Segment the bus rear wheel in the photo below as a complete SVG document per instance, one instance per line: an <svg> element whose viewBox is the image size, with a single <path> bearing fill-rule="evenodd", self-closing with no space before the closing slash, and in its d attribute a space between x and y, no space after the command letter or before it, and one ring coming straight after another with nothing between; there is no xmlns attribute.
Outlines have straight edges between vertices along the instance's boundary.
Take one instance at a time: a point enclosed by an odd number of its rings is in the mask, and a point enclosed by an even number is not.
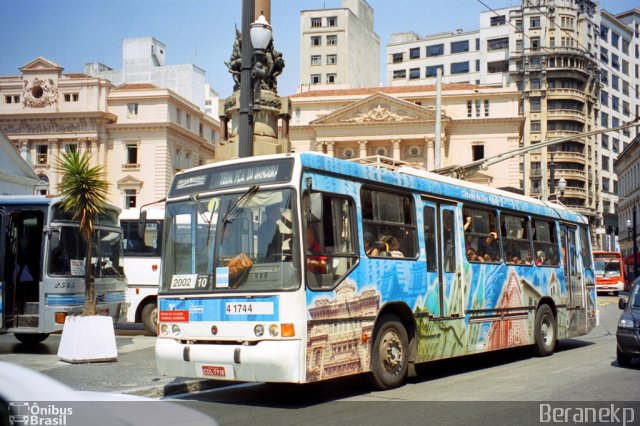
<svg viewBox="0 0 640 426"><path fill-rule="evenodd" d="M536 313L534 329L534 353L538 356L548 356L552 354L555 348L557 335L557 330L555 318L552 310L547 304L543 304L538 309Z"/></svg>
<svg viewBox="0 0 640 426"><path fill-rule="evenodd" d="M406 330L398 318L392 315L387 315L380 319L382 325L376 334L371 355L371 362L372 382L374 386L382 390L395 388L402 384L406 376L408 368L408 338Z"/></svg>
<svg viewBox="0 0 640 426"><path fill-rule="evenodd" d="M49 333L37 333L33 334L29 333L15 333L14 336L21 342L25 344L31 345L40 343L49 337Z"/></svg>
<svg viewBox="0 0 640 426"><path fill-rule="evenodd" d="M143 307L141 314L142 321L146 329L153 335L157 335L157 331L158 313L157 306L155 302L150 302Z"/></svg>

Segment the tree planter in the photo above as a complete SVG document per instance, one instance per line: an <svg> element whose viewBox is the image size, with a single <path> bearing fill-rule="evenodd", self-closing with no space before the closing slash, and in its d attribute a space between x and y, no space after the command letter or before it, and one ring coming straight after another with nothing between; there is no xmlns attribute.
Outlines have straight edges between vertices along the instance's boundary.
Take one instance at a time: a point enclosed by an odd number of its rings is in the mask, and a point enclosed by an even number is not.
<svg viewBox="0 0 640 426"><path fill-rule="evenodd" d="M57 355L60 360L71 363L84 363L114 361L117 359L117 349L114 328L112 318L108 316L67 316L65 322Z"/></svg>

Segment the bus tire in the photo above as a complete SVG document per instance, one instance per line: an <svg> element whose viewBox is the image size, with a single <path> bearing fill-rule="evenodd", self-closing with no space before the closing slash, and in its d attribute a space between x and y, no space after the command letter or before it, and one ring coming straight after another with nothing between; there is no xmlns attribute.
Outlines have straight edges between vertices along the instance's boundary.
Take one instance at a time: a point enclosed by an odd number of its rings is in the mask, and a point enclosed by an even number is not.
<svg viewBox="0 0 640 426"><path fill-rule="evenodd" d="M402 384L406 376L408 368L408 363L409 349L407 332L402 324L396 316L392 315L385 315L380 320L381 325L375 336L374 342L371 355L371 362L372 384L377 388L382 390L396 388Z"/></svg>
<svg viewBox="0 0 640 426"><path fill-rule="evenodd" d="M28 345L32 345L40 343L49 337L49 333L38 333L34 334L30 333L14 333L15 338L23 343Z"/></svg>
<svg viewBox="0 0 640 426"><path fill-rule="evenodd" d="M157 335L157 329L158 313L157 306L155 302L148 302L143 308L141 314L142 321L146 329L153 335Z"/></svg>
<svg viewBox="0 0 640 426"><path fill-rule="evenodd" d="M552 355L555 348L557 336L557 328L555 318L552 310L547 304L543 304L537 309L534 328L534 354L539 357Z"/></svg>

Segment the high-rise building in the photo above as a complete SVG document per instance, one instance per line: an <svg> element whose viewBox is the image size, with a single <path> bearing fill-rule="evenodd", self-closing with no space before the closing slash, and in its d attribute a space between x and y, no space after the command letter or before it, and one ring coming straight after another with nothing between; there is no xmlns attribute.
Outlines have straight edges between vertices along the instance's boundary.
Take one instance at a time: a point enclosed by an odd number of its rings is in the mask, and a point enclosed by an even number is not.
<svg viewBox="0 0 640 426"><path fill-rule="evenodd" d="M303 10L300 14L301 29L300 50L300 84L299 91L374 87L380 85L380 67L379 63L380 47L379 37L374 31L374 11L365 0L342 0L342 8L311 10Z"/></svg>
<svg viewBox="0 0 640 426"><path fill-rule="evenodd" d="M528 153L521 157L521 187L527 195L548 199L560 198L565 205L588 216L593 226L605 231L604 238L597 238L598 247L608 249L615 246L615 236L609 231L617 227L617 180L612 161L638 132L638 127L594 136L583 136L587 132L618 126L631 119L639 112L638 68L640 63L638 48L639 8L615 16L598 9L596 1L586 0L526 1L520 6L488 11L480 13L480 30L466 32L461 29L451 33L430 35L422 39L414 33L394 34L387 48L388 81L391 86L433 84L438 68L442 70L442 82L466 82L484 85L499 84L516 89L522 94L518 109L525 119L522 145L527 146L563 137L564 142ZM562 178L567 184L563 194L558 194L558 183Z"/></svg>

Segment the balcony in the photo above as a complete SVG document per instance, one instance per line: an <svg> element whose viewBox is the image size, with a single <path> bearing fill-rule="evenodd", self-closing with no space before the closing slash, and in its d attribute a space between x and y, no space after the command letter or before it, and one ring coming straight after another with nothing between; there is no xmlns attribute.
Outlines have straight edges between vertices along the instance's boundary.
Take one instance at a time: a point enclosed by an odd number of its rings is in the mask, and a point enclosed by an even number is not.
<svg viewBox="0 0 640 426"><path fill-rule="evenodd" d="M575 120L580 122L585 123L585 114L581 111L566 109L547 109L547 115L549 119L562 119Z"/></svg>
<svg viewBox="0 0 640 426"><path fill-rule="evenodd" d="M556 99L568 99L580 101L584 101L586 94L582 91L575 89L569 88L565 88L547 87L547 99L551 100Z"/></svg>
<svg viewBox="0 0 640 426"><path fill-rule="evenodd" d="M547 130L546 135L547 140L556 139L567 137L575 135L578 135L582 132L570 130Z"/></svg>
<svg viewBox="0 0 640 426"><path fill-rule="evenodd" d="M556 151L548 154L548 161L551 161L552 157L554 162L573 162L584 163L586 159L585 155L579 152L561 151Z"/></svg>
<svg viewBox="0 0 640 426"><path fill-rule="evenodd" d="M581 180L586 181L586 174L583 170L569 169L562 169L562 163L556 167L556 178L563 177L566 179L577 179Z"/></svg>

